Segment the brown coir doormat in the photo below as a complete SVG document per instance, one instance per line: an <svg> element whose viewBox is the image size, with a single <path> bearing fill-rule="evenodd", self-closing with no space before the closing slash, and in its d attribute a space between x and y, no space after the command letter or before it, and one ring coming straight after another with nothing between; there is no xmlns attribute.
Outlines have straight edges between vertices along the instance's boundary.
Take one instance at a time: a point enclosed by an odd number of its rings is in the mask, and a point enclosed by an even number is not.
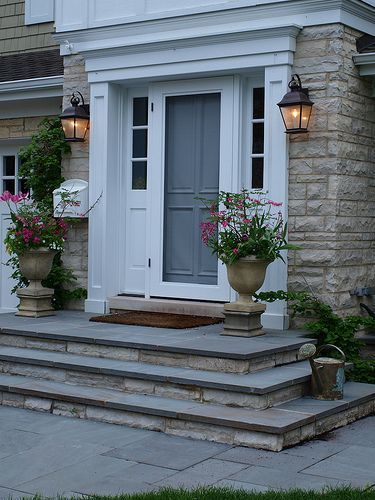
<svg viewBox="0 0 375 500"><path fill-rule="evenodd" d="M122 313L115 313L106 315L91 317L89 321L133 325L163 328L184 329L220 323L224 320L219 318L176 314L153 312L135 311L130 311Z"/></svg>

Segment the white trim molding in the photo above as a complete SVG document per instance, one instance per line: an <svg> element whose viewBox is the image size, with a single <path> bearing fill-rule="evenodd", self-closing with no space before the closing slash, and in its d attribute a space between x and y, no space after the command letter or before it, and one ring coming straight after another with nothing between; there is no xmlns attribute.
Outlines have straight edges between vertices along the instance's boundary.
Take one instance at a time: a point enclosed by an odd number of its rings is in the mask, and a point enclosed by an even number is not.
<svg viewBox="0 0 375 500"><path fill-rule="evenodd" d="M375 8L372 0L239 0L214 2L208 1L194 2L193 7L185 7L189 2L162 2L160 8L153 2L138 1L118 2L107 0L104 12L101 0L81 0L78 4L72 0L56 0L56 22L57 40L61 36L78 45L84 41L91 41L122 37L120 25L125 26L132 38L141 33L153 32L166 33L173 27L185 31L195 27L201 29L202 35L215 26L222 30L223 25L229 26L243 22L248 28L263 27L276 19L281 24L291 23L309 26L336 23L343 23L355 29L371 34L375 34L374 17Z"/></svg>
<svg viewBox="0 0 375 500"><path fill-rule="evenodd" d="M48 77L1 82L0 83L0 102L7 101L34 99L53 97L63 97L63 83L64 77L61 75Z"/></svg>
<svg viewBox="0 0 375 500"><path fill-rule="evenodd" d="M375 76L375 52L370 53L357 54L353 56L353 60L355 65L359 67L359 71L361 76Z"/></svg>

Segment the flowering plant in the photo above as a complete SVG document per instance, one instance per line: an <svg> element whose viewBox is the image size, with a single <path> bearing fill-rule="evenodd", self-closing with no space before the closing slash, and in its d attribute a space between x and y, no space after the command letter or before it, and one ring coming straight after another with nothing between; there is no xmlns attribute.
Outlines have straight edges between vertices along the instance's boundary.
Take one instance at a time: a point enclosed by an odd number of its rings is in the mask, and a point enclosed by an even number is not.
<svg viewBox="0 0 375 500"><path fill-rule="evenodd" d="M217 253L219 259L228 264L232 264L241 257L254 256L259 259L272 261L278 258L283 259L281 251L285 249L297 249L297 246L289 245L286 240L287 232L287 225L283 220L281 210L274 213L274 209L283 204L266 198L266 193L254 192L243 189L240 193L219 192L217 201L202 200L209 210L208 221L201 223L201 237L204 244L212 249L213 253Z"/></svg>
<svg viewBox="0 0 375 500"><path fill-rule="evenodd" d="M27 250L43 247L59 251L63 249L64 244L66 237L68 226L61 216L55 217L51 210L46 208L32 200L28 193L11 194L8 190L0 196L0 200L6 202L8 206L12 223L8 228L5 240L4 240L8 253L19 255L23 253Z"/></svg>

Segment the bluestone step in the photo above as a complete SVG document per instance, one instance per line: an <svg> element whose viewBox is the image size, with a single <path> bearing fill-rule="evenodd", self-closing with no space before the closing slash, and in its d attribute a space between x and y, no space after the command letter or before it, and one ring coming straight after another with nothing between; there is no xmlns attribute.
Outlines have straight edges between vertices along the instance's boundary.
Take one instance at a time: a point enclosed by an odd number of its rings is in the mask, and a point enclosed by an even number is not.
<svg viewBox="0 0 375 500"><path fill-rule="evenodd" d="M24 375L64 382L119 389L129 392L145 394L167 395L179 399L189 399L241 407L264 408L305 395L308 391L311 371L309 364L305 361L248 374L235 374L173 367L128 361L120 361L110 359L31 349L0 346L0 372L18 375Z"/></svg>
<svg viewBox="0 0 375 500"><path fill-rule="evenodd" d="M374 412L375 387L371 385L351 383L345 385L344 400L331 402L313 400L305 398L273 408L259 411L239 408L233 408L153 396L126 394L120 391L74 385L11 375L0 375L1 404L15 406L92 419L156 430L172 434L267 449L276 451L365 416Z"/></svg>
<svg viewBox="0 0 375 500"><path fill-rule="evenodd" d="M250 339L235 337L222 337L217 333L202 333L200 329L183 331L156 329L145 329L146 333L135 334L135 330L124 327L104 330L92 328L80 328L63 330L62 326L51 332L51 323L37 328L24 324L17 329L6 327L0 328L0 345L71 352L69 353L164 365L233 373L246 373L294 362L298 360L298 350L305 342L316 342L308 338L300 337L281 336L270 334Z"/></svg>

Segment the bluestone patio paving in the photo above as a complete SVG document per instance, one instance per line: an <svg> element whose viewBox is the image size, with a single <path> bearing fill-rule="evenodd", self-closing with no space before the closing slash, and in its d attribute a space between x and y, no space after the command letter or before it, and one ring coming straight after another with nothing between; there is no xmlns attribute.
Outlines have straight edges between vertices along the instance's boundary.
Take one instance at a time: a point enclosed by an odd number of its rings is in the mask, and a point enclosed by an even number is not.
<svg viewBox="0 0 375 500"><path fill-rule="evenodd" d="M322 489L326 486L346 485L367 486L375 483L375 416L369 417L307 443L277 453L171 436L150 431L134 429L128 427L69 418L15 408L0 406L0 499L4 500L11 496L15 499L39 492L52 498L58 494L72 495L93 493L104 494L147 491L166 486L183 486L191 488L201 485L226 486L248 490L286 489L294 487Z"/></svg>

